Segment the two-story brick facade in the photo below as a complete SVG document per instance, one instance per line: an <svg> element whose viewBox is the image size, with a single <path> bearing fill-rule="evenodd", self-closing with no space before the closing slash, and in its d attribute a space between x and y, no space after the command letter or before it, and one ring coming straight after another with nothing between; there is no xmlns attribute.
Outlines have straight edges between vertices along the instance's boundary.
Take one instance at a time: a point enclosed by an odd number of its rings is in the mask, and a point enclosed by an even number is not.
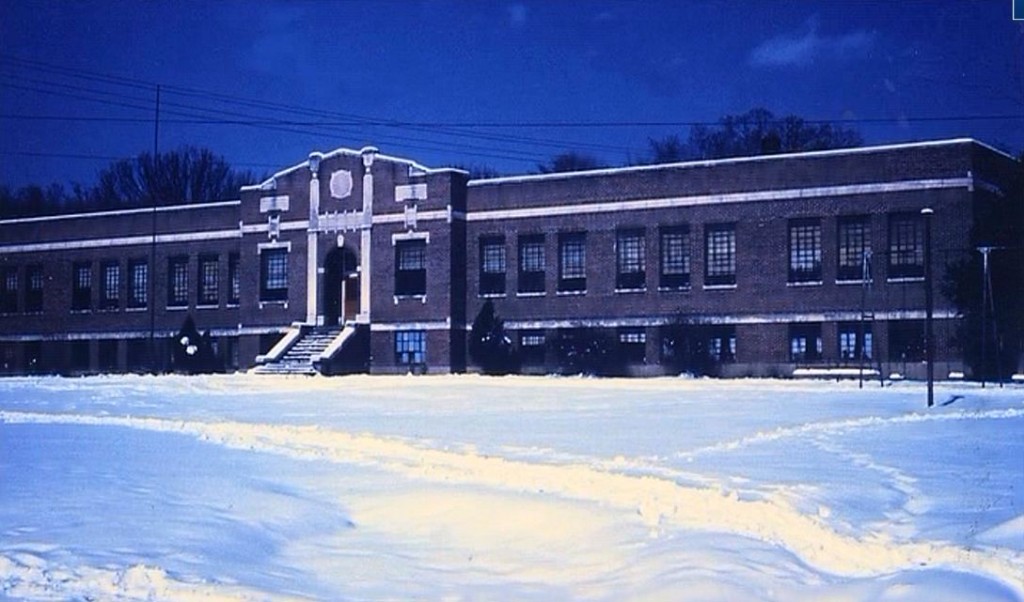
<svg viewBox="0 0 1024 602"><path fill-rule="evenodd" d="M467 353L468 325L488 300L501 316L526 372L559 370L566 343L581 332L601 333L634 374L660 374L679 370L680 332L686 332L688 354L698 353L724 375L789 374L800 368L861 366L918 377L922 372L926 219L931 221L935 274L973 250L979 206L1011 202L1002 192L1017 164L1012 159L970 139L893 146L478 180L457 169L432 169L368 149L318 154L241 193L239 201L0 221L0 365L6 373L119 371L166 367L171 337L188 315L217 342L217 352L229 369L298 361L325 372L461 371L473 368ZM959 313L942 295L936 295L935 330L940 373L964 370L961 353L953 344ZM293 350L318 332L325 344L299 358Z"/></svg>

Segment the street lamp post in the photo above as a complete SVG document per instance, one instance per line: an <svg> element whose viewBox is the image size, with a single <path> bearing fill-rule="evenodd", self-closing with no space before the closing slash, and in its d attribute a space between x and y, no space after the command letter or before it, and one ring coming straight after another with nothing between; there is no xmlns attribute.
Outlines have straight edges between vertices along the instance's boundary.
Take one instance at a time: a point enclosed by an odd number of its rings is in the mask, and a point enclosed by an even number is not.
<svg viewBox="0 0 1024 602"><path fill-rule="evenodd" d="M924 219L924 246L925 290L926 319L925 328L925 345L927 380L927 406L931 408L934 404L934 347L933 314L934 302L933 293L932 246L932 218L935 212L930 208L924 208L920 211Z"/></svg>

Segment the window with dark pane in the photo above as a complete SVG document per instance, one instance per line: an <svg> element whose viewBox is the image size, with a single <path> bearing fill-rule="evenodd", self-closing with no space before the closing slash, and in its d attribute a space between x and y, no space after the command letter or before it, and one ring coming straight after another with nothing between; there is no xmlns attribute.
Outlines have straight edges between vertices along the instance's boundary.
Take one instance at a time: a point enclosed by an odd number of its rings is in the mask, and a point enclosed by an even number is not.
<svg viewBox="0 0 1024 602"><path fill-rule="evenodd" d="M121 268L117 261L104 261L101 265L102 287L101 285L100 305L101 309L117 309L120 305Z"/></svg>
<svg viewBox="0 0 1024 602"><path fill-rule="evenodd" d="M660 276L659 287L668 290L681 290L690 287L690 254L689 231L688 226L671 226L660 228Z"/></svg>
<svg viewBox="0 0 1024 602"><path fill-rule="evenodd" d="M0 313L11 314L18 312L18 269L14 267L5 267L0 272L0 303Z"/></svg>
<svg viewBox="0 0 1024 602"><path fill-rule="evenodd" d="M43 298L44 276L42 265L29 265L26 269L25 279L26 283L25 312L41 312L43 309Z"/></svg>
<svg viewBox="0 0 1024 602"><path fill-rule="evenodd" d="M234 252L229 254L228 259L229 296L228 303L232 305L238 305L240 302L240 269L239 267L240 257L238 253Z"/></svg>
<svg viewBox="0 0 1024 602"><path fill-rule="evenodd" d="M821 261L821 230L820 219L807 219L789 220L789 282L795 283L812 282L820 282L822 278Z"/></svg>
<svg viewBox="0 0 1024 602"><path fill-rule="evenodd" d="M889 215L889 278L919 278L924 276L924 231L923 220L920 214L907 213Z"/></svg>
<svg viewBox="0 0 1024 602"><path fill-rule="evenodd" d="M705 285L736 285L736 247L735 224L712 224L705 227Z"/></svg>
<svg viewBox="0 0 1024 602"><path fill-rule="evenodd" d="M586 279L586 234L582 232L572 232L558 234L559 250L559 271L558 290L565 292L576 292L585 291L587 286Z"/></svg>
<svg viewBox="0 0 1024 602"><path fill-rule="evenodd" d="M621 229L616 231L616 264L617 268L616 281L616 289L623 290L642 290L646 284L645 277L646 269L645 234L643 229Z"/></svg>
<svg viewBox="0 0 1024 602"><path fill-rule="evenodd" d="M399 331L395 332L395 344L396 364L408 366L421 365L425 363L426 346L426 332L417 330L419 331Z"/></svg>
<svg viewBox="0 0 1024 602"><path fill-rule="evenodd" d="M198 305L214 306L219 304L219 257L216 255L201 255L199 259L199 288Z"/></svg>
<svg viewBox="0 0 1024 602"><path fill-rule="evenodd" d="M545 356L545 347L546 339L544 330L524 330L520 332L520 339L519 352L521 361L525 365L540 365L544 364Z"/></svg>
<svg viewBox="0 0 1024 602"><path fill-rule="evenodd" d="M426 240L402 240L395 243L395 296L421 296L426 294Z"/></svg>
<svg viewBox="0 0 1024 602"><path fill-rule="evenodd" d="M136 259L130 261L128 265L128 307L133 308L144 308L148 306L149 288L149 267L147 261L143 259Z"/></svg>
<svg viewBox="0 0 1024 602"><path fill-rule="evenodd" d="M919 361L923 359L925 354L924 320L902 320L888 322L889 361Z"/></svg>
<svg viewBox="0 0 1024 602"><path fill-rule="evenodd" d="M519 259L518 282L518 293L545 293L545 243L544 234L539 235L525 235L519 237Z"/></svg>
<svg viewBox="0 0 1024 602"><path fill-rule="evenodd" d="M622 358L629 363L644 363L646 359L646 345L647 339L645 330L642 328L621 328L618 333L620 354Z"/></svg>
<svg viewBox="0 0 1024 602"><path fill-rule="evenodd" d="M861 322L840 322L838 328L839 356L841 360L854 361L873 358L873 336L870 324Z"/></svg>
<svg viewBox="0 0 1024 602"><path fill-rule="evenodd" d="M264 248L260 255L261 272L260 277L260 301L286 301L288 297L288 248Z"/></svg>
<svg viewBox="0 0 1024 602"><path fill-rule="evenodd" d="M737 349L737 340L735 326L716 326L709 328L706 343L706 349L708 357L713 361L718 363L735 361Z"/></svg>
<svg viewBox="0 0 1024 602"><path fill-rule="evenodd" d="M486 236L480 238L480 295L503 295L506 291L506 274L507 270L505 236Z"/></svg>
<svg viewBox="0 0 1024 602"><path fill-rule="evenodd" d="M188 269L188 256L172 256L168 260L168 298L167 303L168 307L186 307L188 303L189 280Z"/></svg>
<svg viewBox="0 0 1024 602"><path fill-rule="evenodd" d="M88 262L74 262L72 270L72 309L82 311L91 309L92 305L92 265Z"/></svg>
<svg viewBox="0 0 1024 602"><path fill-rule="evenodd" d="M796 362L813 361L821 358L822 350L821 323L801 323L799 324L791 324L789 328L790 352L790 360Z"/></svg>
<svg viewBox="0 0 1024 602"><path fill-rule="evenodd" d="M870 254L871 248L870 216L848 216L839 218L837 228L838 261L837 280L855 280L870 279L870 263L865 264L865 258Z"/></svg>

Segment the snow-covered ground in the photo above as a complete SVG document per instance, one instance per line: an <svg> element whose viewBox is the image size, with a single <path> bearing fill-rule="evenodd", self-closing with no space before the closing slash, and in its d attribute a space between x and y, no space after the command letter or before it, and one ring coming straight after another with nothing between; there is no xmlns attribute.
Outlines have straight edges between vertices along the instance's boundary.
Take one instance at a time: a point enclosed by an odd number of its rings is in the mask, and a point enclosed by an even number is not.
<svg viewBox="0 0 1024 602"><path fill-rule="evenodd" d="M604 380L569 378L397 377L297 378L245 376L186 377L0 378L0 600L1024 600L1024 386L983 389L967 383L938 385L936 408L927 409L921 384L859 388L853 382L654 380Z"/></svg>

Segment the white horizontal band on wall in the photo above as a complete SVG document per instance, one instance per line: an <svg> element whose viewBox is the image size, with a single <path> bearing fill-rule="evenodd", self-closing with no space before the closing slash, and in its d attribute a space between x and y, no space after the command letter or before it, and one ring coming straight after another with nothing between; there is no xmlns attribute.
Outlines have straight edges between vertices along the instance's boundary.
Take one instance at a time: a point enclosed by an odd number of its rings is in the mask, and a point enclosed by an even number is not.
<svg viewBox="0 0 1024 602"><path fill-rule="evenodd" d="M137 330L133 331L119 331L68 333L60 333L44 335L0 335L0 341L5 342L58 341L131 339L147 339L151 336L149 330ZM248 335L281 334L287 331L288 327L275 327L214 328L209 330L210 335L214 337L230 337ZM178 330L159 330L152 333L155 339L167 339L178 334Z"/></svg>
<svg viewBox="0 0 1024 602"><path fill-rule="evenodd" d="M280 222L279 227L279 231L284 231L309 230L309 220L292 220L288 221ZM265 222L256 224L240 224L240 230L243 235L250 234L265 234L269 229L268 223Z"/></svg>
<svg viewBox="0 0 1024 602"><path fill-rule="evenodd" d="M405 212L401 213L377 214L372 217L372 224L405 223ZM431 211L417 211L416 219L419 221L436 220L447 220L449 217L449 210L433 210Z"/></svg>
<svg viewBox="0 0 1024 602"><path fill-rule="evenodd" d="M147 245L153 243L154 239L153 235L139 235L133 236L35 243L31 243L0 246L0 253L18 253L56 251L121 246ZM184 242L195 242L238 238L242 235L240 229L232 229L172 234L159 234L155 237L157 244Z"/></svg>
<svg viewBox="0 0 1024 602"><path fill-rule="evenodd" d="M241 205L239 200L164 206L153 208L142 208L75 213L59 215L4 219L0 220L0 226L43 222L89 218L133 215L159 213L228 207Z"/></svg>
<svg viewBox="0 0 1024 602"><path fill-rule="evenodd" d="M803 188L686 196L682 197L541 206L536 207L468 212L467 221L478 221L563 216L611 212L664 209L715 204L774 201L789 201L828 197L935 190L941 189L970 188L973 183L973 178L932 179Z"/></svg>
<svg viewBox="0 0 1024 602"><path fill-rule="evenodd" d="M0 246L0 253L20 253L73 250L121 246L147 245L153 243L153 235L136 235L121 237L89 239L8 245ZM238 229L207 231L167 234L157 234L156 239L157 244L184 242L194 242L214 240L227 240L240 237L246 234L259 234L268 232L268 223L243 225ZM308 230L309 220L295 220L280 223L280 231Z"/></svg>
<svg viewBox="0 0 1024 602"><path fill-rule="evenodd" d="M258 253L262 253L264 250L275 249L284 249L289 252L291 251L291 241L275 241L273 242L266 242L257 244Z"/></svg>
<svg viewBox="0 0 1024 602"><path fill-rule="evenodd" d="M858 322L862 319L859 311L843 312L758 314L714 316L700 315L688 316L683 319L689 323L701 325L743 325L833 322ZM505 326L514 330L543 329L643 327L663 326L674 323L678 318L667 316L649 316L632 318L606 318L562 320L505 320ZM874 322L904 320L925 320L925 312L920 310L875 312ZM955 311L948 310L934 312L934 318L943 320L956 319L961 316Z"/></svg>
<svg viewBox="0 0 1024 602"><path fill-rule="evenodd" d="M384 323L371 323L370 328L372 332L388 332L414 330L448 330L452 327L448 321L431 321L429 322L406 322Z"/></svg>
<svg viewBox="0 0 1024 602"><path fill-rule="evenodd" d="M396 233L392 234L391 238L392 246L396 245L397 241L422 240L429 245L430 239L430 232L426 231L420 232L408 231L406 232Z"/></svg>

